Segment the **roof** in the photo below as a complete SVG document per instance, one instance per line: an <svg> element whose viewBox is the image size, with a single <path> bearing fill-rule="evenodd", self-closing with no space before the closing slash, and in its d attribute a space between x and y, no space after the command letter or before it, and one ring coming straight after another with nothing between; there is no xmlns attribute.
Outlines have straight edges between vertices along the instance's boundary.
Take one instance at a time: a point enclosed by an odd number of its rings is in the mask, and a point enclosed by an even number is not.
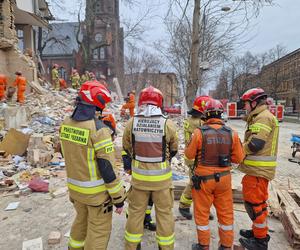
<svg viewBox="0 0 300 250"><path fill-rule="evenodd" d="M45 56L56 55L68 55L73 53L73 51L78 52L79 48L79 44L77 43L76 36L78 29L79 25L78 22L65 22L63 23L52 23L50 26L50 30L43 32L43 44L45 40L46 41L47 41L46 47L43 51L43 55ZM79 37L81 41L83 36L82 32L80 32Z"/></svg>

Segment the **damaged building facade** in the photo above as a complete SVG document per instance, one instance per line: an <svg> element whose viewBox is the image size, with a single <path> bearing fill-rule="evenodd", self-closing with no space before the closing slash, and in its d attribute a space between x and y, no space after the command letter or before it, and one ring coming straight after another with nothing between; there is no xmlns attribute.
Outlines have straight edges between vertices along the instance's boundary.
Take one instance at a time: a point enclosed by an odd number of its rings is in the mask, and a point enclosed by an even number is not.
<svg viewBox="0 0 300 250"><path fill-rule="evenodd" d="M15 77L14 73L17 71L22 71L24 75L30 83L37 80L37 67L36 67L38 60L36 50L37 52L37 34L38 30L37 27L42 27L46 28L48 25L48 20L52 18L52 16L49 10L47 2L43 0L1 0L0 3L0 73L7 75L10 84Z"/></svg>

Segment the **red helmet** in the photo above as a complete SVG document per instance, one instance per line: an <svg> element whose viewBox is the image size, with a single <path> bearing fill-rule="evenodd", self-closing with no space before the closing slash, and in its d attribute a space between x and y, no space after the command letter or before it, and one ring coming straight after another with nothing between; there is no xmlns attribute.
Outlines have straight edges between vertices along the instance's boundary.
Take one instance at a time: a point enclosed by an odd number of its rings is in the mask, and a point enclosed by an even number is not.
<svg viewBox="0 0 300 250"><path fill-rule="evenodd" d="M198 96L200 97L196 97L196 99L194 101L192 109L190 111L186 112L191 115L195 115L201 113L203 114L205 110L205 107L206 103L212 98L209 96Z"/></svg>
<svg viewBox="0 0 300 250"><path fill-rule="evenodd" d="M101 109L104 109L106 104L110 102L111 100L111 96L109 90L103 85L96 81L88 81L84 83L83 83L79 91L79 97L85 102L95 106Z"/></svg>
<svg viewBox="0 0 300 250"><path fill-rule="evenodd" d="M206 104L204 109L206 114L210 113L211 112L218 112L223 113L224 109L223 104L218 100L211 98L212 99L208 100Z"/></svg>
<svg viewBox="0 0 300 250"><path fill-rule="evenodd" d="M263 97L267 97L267 95L262 88L254 88L247 90L242 96L242 98L241 96L242 101L249 101L251 102L257 100L259 98Z"/></svg>
<svg viewBox="0 0 300 250"><path fill-rule="evenodd" d="M146 104L151 104L156 106L162 108L163 104L163 96L162 92L158 89L153 87L154 86L149 86L141 91L139 98L138 105L139 106Z"/></svg>

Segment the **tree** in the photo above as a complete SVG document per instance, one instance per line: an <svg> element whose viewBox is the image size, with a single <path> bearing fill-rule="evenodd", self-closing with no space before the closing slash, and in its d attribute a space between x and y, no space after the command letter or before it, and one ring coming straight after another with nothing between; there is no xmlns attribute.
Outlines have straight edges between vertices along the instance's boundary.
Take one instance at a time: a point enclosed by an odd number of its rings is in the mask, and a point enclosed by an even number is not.
<svg viewBox="0 0 300 250"><path fill-rule="evenodd" d="M176 27L179 29L173 28L168 28L170 35L170 48L167 46L159 49L169 60L172 65L176 64L175 68L182 83L188 106L191 106L199 87L201 89L204 85L203 81L206 69L210 68L214 68L220 59L228 57L229 53L233 50L235 43L243 37L251 19L259 14L259 10L266 4L271 4L272 0L266 1L261 0L255 1L235 1L230 5L231 11L228 13L221 12L229 9L224 7L220 1L208 0L194 0L192 4L190 0L182 1L175 0L170 2L170 9L175 5L182 11L180 17L172 16L171 22L166 22L167 26ZM187 59L174 62L174 58L179 58L182 50L183 52L187 47L188 51L185 55ZM183 32L178 36L174 35L180 29L185 28L187 32ZM168 13L170 16L173 12L169 9ZM241 20L237 16L242 16ZM172 40L181 40L174 42ZM190 15L192 9L193 14ZM190 41L186 42L188 38ZM185 68L180 67L179 64Z"/></svg>

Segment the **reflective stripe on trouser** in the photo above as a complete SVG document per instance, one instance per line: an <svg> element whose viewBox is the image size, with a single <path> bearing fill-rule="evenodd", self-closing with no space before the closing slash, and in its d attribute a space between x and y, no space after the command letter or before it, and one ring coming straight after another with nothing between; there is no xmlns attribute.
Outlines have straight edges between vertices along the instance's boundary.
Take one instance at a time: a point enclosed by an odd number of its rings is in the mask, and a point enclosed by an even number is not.
<svg viewBox="0 0 300 250"><path fill-rule="evenodd" d="M191 192L192 188L192 183L190 180L189 182L186 186L182 194L181 194L179 206L181 208L190 208L192 203L192 196Z"/></svg>
<svg viewBox="0 0 300 250"><path fill-rule="evenodd" d="M210 231L208 226L209 224L209 217L211 205L214 204L217 214L219 225L223 225L219 227L220 243L226 247L231 247L233 243L234 235L233 230L228 230L233 224L233 202L231 186L231 175L220 177L220 181L210 180L201 184L201 189L199 190L192 189L192 193L194 210L194 216L197 227L198 242L202 245L210 245Z"/></svg>
<svg viewBox="0 0 300 250"><path fill-rule="evenodd" d="M253 206L254 213L261 213L253 222L252 229L256 238L265 238L268 232L267 221L268 212L267 209L267 203L265 202L268 198L268 185L269 181L265 178L252 176L248 175L244 175L242 182L243 192L243 196L244 200L250 203L255 204L260 204Z"/></svg>
<svg viewBox="0 0 300 250"><path fill-rule="evenodd" d="M74 201L73 205L77 213L71 229L69 243L69 248L72 250L81 250L85 249L94 250L102 250L107 248L112 226L112 209L110 212L108 203L97 206L89 206L80 202ZM80 246L83 242L85 246Z"/></svg>
<svg viewBox="0 0 300 250"><path fill-rule="evenodd" d="M145 213L150 197L152 197L153 202L155 205L155 210L157 229L156 231L158 244L160 244L161 249L164 250L174 249L174 240L173 236L174 232L174 220L172 211L173 203L173 189L165 189L157 191L147 191L136 189L133 186L128 195L128 217L126 225L125 244L125 250L136 250L136 247L139 242L134 240L139 240L139 237L143 234L144 228L143 224Z"/></svg>

